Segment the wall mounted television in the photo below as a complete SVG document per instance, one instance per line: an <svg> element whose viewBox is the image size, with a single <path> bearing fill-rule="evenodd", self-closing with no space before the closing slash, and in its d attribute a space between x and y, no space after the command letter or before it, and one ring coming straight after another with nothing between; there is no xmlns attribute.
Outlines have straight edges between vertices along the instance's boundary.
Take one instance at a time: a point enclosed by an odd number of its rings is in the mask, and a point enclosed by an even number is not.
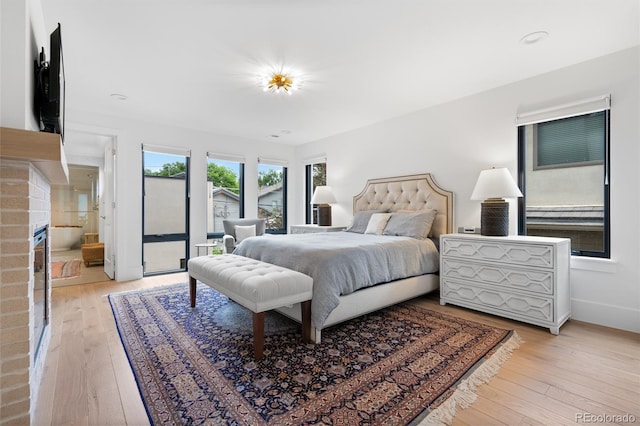
<svg viewBox="0 0 640 426"><path fill-rule="evenodd" d="M63 54L61 32L61 26L59 22L57 28L50 34L50 44L49 61L47 61L44 48L42 48L35 62L35 87L34 112L41 131L60 134L64 144L65 104L65 80Z"/></svg>

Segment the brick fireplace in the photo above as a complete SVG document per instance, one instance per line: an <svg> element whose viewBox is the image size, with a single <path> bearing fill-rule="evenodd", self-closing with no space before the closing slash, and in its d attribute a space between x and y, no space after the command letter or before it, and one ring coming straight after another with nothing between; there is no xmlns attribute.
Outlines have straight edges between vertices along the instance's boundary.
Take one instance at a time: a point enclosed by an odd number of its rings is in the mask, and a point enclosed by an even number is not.
<svg viewBox="0 0 640 426"><path fill-rule="evenodd" d="M0 162L0 390L0 425L11 424L30 425L33 421L33 414L48 347L51 337L51 326L44 324L41 314L51 312L50 263L46 267L46 275L34 270L34 262L39 262L34 251L34 233L49 225L50 219L50 182L58 180L46 168L59 161L42 162L11 158L5 128L3 128ZM43 276L48 281L46 296L37 290L34 297L34 288L42 285ZM50 258L50 248L47 248L46 258ZM42 299L46 300L47 306L42 306ZM63 159L63 168L66 172L66 163ZM60 144L58 137L54 146ZM66 174L59 178L66 179Z"/></svg>
<svg viewBox="0 0 640 426"><path fill-rule="evenodd" d="M38 387L51 334L50 327L45 327L42 339L35 335L34 282L34 256L33 252L34 234L37 229L49 225L50 215L50 183L30 162L0 160L0 214L1 218L0 233L0 276L1 280L0 293L0 337L1 349L0 380L2 391L2 404L0 408L0 416L2 423L27 424L31 422L32 409L36 401ZM50 265L47 275L50 276ZM34 358L37 350L38 357Z"/></svg>

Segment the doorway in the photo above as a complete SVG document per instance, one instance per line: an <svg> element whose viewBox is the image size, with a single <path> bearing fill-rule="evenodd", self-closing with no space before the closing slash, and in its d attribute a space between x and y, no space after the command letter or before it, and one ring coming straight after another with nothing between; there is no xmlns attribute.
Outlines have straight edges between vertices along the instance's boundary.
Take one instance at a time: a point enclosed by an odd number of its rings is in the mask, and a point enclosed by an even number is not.
<svg viewBox="0 0 640 426"><path fill-rule="evenodd" d="M158 148L143 148L143 251L142 255L144 276L175 272L186 271L186 261L189 257L189 204L188 200L189 154L181 155L176 153L164 152Z"/></svg>
<svg viewBox="0 0 640 426"><path fill-rule="evenodd" d="M109 276L104 272L103 263L104 256L97 245L88 251L83 246L87 243L97 243L101 242L100 233L99 195L100 191L100 169L96 166L74 164L68 166L69 174L69 183L65 185L51 184L51 225L49 229L51 244L51 275L53 287L90 283L109 280Z"/></svg>

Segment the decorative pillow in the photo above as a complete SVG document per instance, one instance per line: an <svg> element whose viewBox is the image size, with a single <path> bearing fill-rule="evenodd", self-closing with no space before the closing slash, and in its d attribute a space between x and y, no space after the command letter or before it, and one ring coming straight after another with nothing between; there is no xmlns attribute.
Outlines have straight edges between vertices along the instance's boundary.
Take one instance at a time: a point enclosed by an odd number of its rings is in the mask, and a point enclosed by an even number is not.
<svg viewBox="0 0 640 426"><path fill-rule="evenodd" d="M390 213L376 213L371 216L364 234L371 234L382 235L384 229L391 215Z"/></svg>
<svg viewBox="0 0 640 426"><path fill-rule="evenodd" d="M349 232L360 233L364 233L366 229L372 215L378 213L386 213L386 210L370 210L366 211L362 211L358 212L354 215L353 220L350 226L345 230Z"/></svg>
<svg viewBox="0 0 640 426"><path fill-rule="evenodd" d="M435 219L437 211L432 209L426 209L409 213L403 212L393 213L384 229L383 235L406 236L418 239L424 239L428 237L433 223Z"/></svg>
<svg viewBox="0 0 640 426"><path fill-rule="evenodd" d="M236 244L240 243L243 240L250 237L255 236L256 236L256 225L245 226L241 226L237 225L233 228L235 229L235 234Z"/></svg>

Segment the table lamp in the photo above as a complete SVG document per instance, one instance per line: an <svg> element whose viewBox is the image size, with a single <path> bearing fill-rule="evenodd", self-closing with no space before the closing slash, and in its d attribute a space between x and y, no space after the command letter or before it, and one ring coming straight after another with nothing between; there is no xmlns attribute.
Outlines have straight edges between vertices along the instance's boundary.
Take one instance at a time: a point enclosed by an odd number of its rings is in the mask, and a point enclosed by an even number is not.
<svg viewBox="0 0 640 426"><path fill-rule="evenodd" d="M317 223L320 226L331 226L331 208L330 204L335 203L337 201L330 186L317 186L311 200L311 204L317 205L318 216Z"/></svg>
<svg viewBox="0 0 640 426"><path fill-rule="evenodd" d="M481 234L485 236L507 236L509 233L509 204L504 198L515 198L523 196L507 168L494 168L481 171L475 187L471 196L471 200L479 200L483 201L481 205Z"/></svg>

